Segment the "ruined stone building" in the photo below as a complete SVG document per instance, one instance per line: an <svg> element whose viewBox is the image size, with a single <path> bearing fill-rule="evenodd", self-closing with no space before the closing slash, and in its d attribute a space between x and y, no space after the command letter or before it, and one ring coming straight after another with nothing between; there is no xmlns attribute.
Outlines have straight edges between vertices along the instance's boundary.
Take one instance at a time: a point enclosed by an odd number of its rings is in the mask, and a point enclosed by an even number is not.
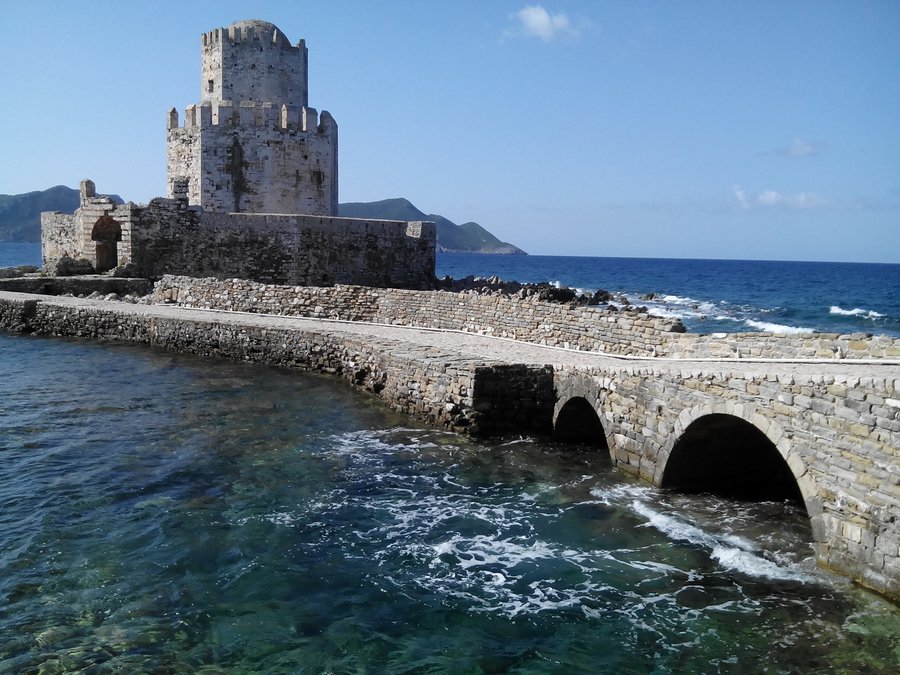
<svg viewBox="0 0 900 675"><path fill-rule="evenodd" d="M376 286L429 287L434 279L435 228L432 223L338 218L338 128L331 114L308 107L308 53L304 40L294 45L271 23L250 19L201 35L201 102L187 106L182 124L174 107L167 117L167 197L154 199L147 205L118 204L97 195L92 181L82 181L80 207L74 214L42 213L42 257L47 270L64 258L85 259L100 273L130 264L131 272L154 278L167 273L225 278L238 277L273 283L323 285L350 283Z"/></svg>

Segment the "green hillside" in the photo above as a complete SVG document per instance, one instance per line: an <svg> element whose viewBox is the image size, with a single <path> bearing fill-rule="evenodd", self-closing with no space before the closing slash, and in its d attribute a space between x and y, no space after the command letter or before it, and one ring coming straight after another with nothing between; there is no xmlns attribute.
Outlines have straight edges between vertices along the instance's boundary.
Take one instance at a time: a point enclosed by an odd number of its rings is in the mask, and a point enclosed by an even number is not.
<svg viewBox="0 0 900 675"><path fill-rule="evenodd" d="M15 242L40 242L40 212L45 211L59 211L72 214L79 206L80 202L79 190L60 185L45 190L13 195L0 194L0 241ZM121 204L122 199L116 195L111 195L114 200Z"/></svg>
<svg viewBox="0 0 900 675"><path fill-rule="evenodd" d="M426 220L436 223L438 250L444 252L469 252L515 254L526 254L522 250L512 244L501 241L477 223L469 222L459 225L442 216L435 214L425 214L403 197L372 202L343 203L339 205L339 215L345 217L393 220Z"/></svg>

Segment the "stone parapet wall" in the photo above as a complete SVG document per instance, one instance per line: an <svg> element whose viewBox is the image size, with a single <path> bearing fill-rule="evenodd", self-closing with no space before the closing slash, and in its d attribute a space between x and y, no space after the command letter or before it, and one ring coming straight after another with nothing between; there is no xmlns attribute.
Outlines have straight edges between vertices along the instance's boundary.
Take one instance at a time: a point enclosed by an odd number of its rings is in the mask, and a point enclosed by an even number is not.
<svg viewBox="0 0 900 675"><path fill-rule="evenodd" d="M341 285L327 288L269 285L235 279L223 280L166 276L157 283L152 299L158 303L166 302L191 307L337 319L456 330L580 350L632 356L690 359L777 359L796 360L819 359L900 359L900 340L884 336L821 334L799 335L776 335L765 333L742 333L703 335L673 332L678 322L638 312L612 311L598 307L538 301L528 297L480 294L472 292L420 291Z"/></svg>
<svg viewBox="0 0 900 675"><path fill-rule="evenodd" d="M346 283L419 288L432 282L434 271L435 228L434 223L370 220L297 215L212 213L186 208L186 203L178 200L154 199L141 214L140 227L135 228L134 261L142 274L155 278L168 274L190 274L265 280L278 284L298 283L327 286L336 283Z"/></svg>
<svg viewBox="0 0 900 675"><path fill-rule="evenodd" d="M82 196L82 205L73 216L56 213L42 214L43 265L48 270L64 256L74 259L84 259L101 271L131 263L130 274L156 279L166 274L189 274L227 278L255 279L275 284L300 284L327 286L336 283L364 284L375 287L430 288L434 282L436 228L433 223L360 219L292 214L255 214L204 212L200 207L189 207L186 199L153 199L148 206L118 205L107 199ZM105 222L116 230L114 262L101 269L101 245L92 239L94 229Z"/></svg>
<svg viewBox="0 0 900 675"><path fill-rule="evenodd" d="M438 291L421 291L342 285L327 288L267 285L240 280L195 279L188 277L165 276L156 285L151 301L173 303L181 306L360 321L371 321L387 324L458 330L554 346L619 354L650 356L663 345L675 322L636 312L615 312L595 307L571 307L567 304L543 302L524 297Z"/></svg>
<svg viewBox="0 0 900 675"><path fill-rule="evenodd" d="M797 334L745 333L729 333L725 334L683 334L671 337L660 351L661 356L683 359L792 359L796 360L823 359L900 359L900 340L883 335L822 333Z"/></svg>

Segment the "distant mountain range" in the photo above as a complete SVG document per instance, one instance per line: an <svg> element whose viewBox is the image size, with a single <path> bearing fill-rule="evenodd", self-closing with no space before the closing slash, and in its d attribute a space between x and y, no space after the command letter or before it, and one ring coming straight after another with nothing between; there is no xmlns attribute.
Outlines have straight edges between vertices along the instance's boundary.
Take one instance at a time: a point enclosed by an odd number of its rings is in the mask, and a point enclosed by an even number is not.
<svg viewBox="0 0 900 675"><path fill-rule="evenodd" d="M476 222L468 222L458 225L438 214L425 214L405 198L395 198L372 202L343 203L339 205L339 215L345 217L393 220L418 220L431 221L436 224L438 252L466 252L516 254L525 254L525 252L512 244L500 240Z"/></svg>
<svg viewBox="0 0 900 675"><path fill-rule="evenodd" d="M346 217L394 220L423 220L432 221L436 224L438 250L444 252L464 252L522 254L526 253L512 244L501 241L474 221L458 225L440 215L424 213L403 197L373 202L344 203L339 205L339 215ZM40 212L45 211L73 212L80 206L79 190L60 185L44 190L15 195L0 195L0 241L13 242L40 242ZM110 195L118 204L124 201L117 195Z"/></svg>
<svg viewBox="0 0 900 675"><path fill-rule="evenodd" d="M13 195L0 194L0 241L13 242L40 242L40 213L44 211L59 211L67 213L73 213L80 205L80 195L79 190L60 185L45 190ZM117 195L108 195L119 204L124 201Z"/></svg>

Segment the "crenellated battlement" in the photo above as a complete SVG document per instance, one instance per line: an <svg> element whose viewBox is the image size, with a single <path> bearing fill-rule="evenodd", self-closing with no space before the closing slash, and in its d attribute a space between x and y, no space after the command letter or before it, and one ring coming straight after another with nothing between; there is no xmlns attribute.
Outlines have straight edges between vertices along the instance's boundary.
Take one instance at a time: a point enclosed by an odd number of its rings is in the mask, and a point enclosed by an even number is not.
<svg viewBox="0 0 900 675"><path fill-rule="evenodd" d="M204 50L221 48L223 43L240 44L248 44L258 47L272 47L287 50L300 51L306 48L304 40L300 40L296 45L292 45L286 36L277 27L270 23L259 21L241 21L227 27L217 28L202 34L201 39L201 45Z"/></svg>
<svg viewBox="0 0 900 675"><path fill-rule="evenodd" d="M278 106L268 102L243 101L236 107L232 101L216 101L186 106L183 127L180 124L178 111L173 107L168 113L167 129L200 129L210 127L257 127L327 135L336 132L337 126L333 116L327 111L319 112L313 107L290 108L286 105Z"/></svg>

